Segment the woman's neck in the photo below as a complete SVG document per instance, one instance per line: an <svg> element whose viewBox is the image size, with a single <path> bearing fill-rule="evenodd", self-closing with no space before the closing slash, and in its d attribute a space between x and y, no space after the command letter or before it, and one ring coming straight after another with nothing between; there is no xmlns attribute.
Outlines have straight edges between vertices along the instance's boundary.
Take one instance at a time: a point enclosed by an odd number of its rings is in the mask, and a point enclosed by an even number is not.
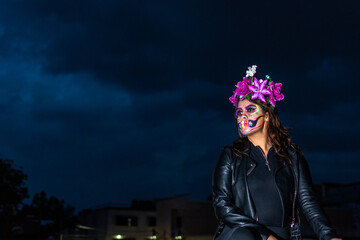
<svg viewBox="0 0 360 240"><path fill-rule="evenodd" d="M255 136L248 136L249 141L255 146L259 146L263 152L266 158L268 153L268 152L272 145L267 136L263 135L259 135Z"/></svg>

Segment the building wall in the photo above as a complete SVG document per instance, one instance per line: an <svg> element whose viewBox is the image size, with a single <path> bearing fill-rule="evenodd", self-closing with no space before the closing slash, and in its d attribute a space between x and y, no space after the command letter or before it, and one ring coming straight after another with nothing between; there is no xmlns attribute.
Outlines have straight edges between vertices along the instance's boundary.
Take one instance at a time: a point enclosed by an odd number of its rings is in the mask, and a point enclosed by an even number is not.
<svg viewBox="0 0 360 240"><path fill-rule="evenodd" d="M158 239L164 240L167 239L173 239L180 234L183 239L190 240L211 240L218 224L211 202L196 202L186 201L185 196L181 196L157 201L156 207L157 211L158 226L159 232Z"/></svg>
<svg viewBox="0 0 360 240"><path fill-rule="evenodd" d="M185 236L212 236L215 232L218 222L214 214L214 211L211 202L187 202L183 218L183 231Z"/></svg>
<svg viewBox="0 0 360 240"><path fill-rule="evenodd" d="M176 214L180 214L180 210L184 210L185 208L185 197L175 197L173 198L157 200L156 203L156 211L157 223L158 239L163 240L171 239L173 233L174 221L174 213ZM174 212L173 210L178 210Z"/></svg>
<svg viewBox="0 0 360 240"><path fill-rule="evenodd" d="M106 240L112 240L117 235L121 235L123 239L131 238L135 238L137 240L142 240L148 238L152 235L152 229L157 228L153 226L148 226L148 217L156 217L155 211L139 211L128 209L130 210L119 210L113 209L108 211L107 218L108 225L107 230L107 236ZM120 226L116 225L116 216L137 216L137 226Z"/></svg>
<svg viewBox="0 0 360 240"><path fill-rule="evenodd" d="M148 239L152 235L153 231L156 227L152 226L148 226L148 217L156 217L156 211L145 211L129 209L117 208L101 208L103 209L89 210L85 211L81 213L81 219L80 217L81 224L96 229L93 231L89 231L88 236L95 236L99 240L109 240L120 239L124 240L129 239L141 240ZM121 226L117 225L117 216L132 216L137 217L137 226Z"/></svg>

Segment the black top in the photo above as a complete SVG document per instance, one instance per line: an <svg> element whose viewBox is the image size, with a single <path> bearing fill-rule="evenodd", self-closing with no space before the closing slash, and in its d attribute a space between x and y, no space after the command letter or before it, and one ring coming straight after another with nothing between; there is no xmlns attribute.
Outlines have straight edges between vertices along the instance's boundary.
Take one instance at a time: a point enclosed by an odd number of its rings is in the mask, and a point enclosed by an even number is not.
<svg viewBox="0 0 360 240"><path fill-rule="evenodd" d="M254 146L251 142L250 152L249 157L256 162L256 166L253 170L249 175L247 180L250 191L251 196L254 203L259 223L269 226L280 227L282 226L282 219L283 213L281 199L276 184L275 180L274 165L274 161L277 161L274 151L272 147L270 148L266 159L259 146Z"/></svg>

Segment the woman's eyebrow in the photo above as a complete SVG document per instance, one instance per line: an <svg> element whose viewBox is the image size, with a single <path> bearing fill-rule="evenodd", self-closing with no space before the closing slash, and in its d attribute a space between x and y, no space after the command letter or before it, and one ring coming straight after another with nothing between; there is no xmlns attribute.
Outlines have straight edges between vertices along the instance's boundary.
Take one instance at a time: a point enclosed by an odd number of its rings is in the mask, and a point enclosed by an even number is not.
<svg viewBox="0 0 360 240"><path fill-rule="evenodd" d="M255 107L256 109L256 106L254 104L250 104L244 107L247 109L250 107Z"/></svg>

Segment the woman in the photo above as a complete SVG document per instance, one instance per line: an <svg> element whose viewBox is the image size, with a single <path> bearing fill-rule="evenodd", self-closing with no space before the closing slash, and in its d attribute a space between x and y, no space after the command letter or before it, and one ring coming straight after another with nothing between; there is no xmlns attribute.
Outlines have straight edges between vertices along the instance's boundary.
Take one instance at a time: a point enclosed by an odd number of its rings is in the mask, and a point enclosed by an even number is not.
<svg viewBox="0 0 360 240"><path fill-rule="evenodd" d="M315 196L307 163L300 150L292 143L285 127L280 123L275 106L276 102L285 98L281 93L281 83L274 83L268 75L265 80L258 80L253 76L256 72L256 65L247 69L246 77L236 85L236 89L229 100L235 105L235 116L238 126L239 138L230 146L223 149L213 175L213 203L216 215L220 223L215 235L215 240L280 239L301 239L299 228L299 220L298 209L301 209L319 239L325 239L340 240L330 225Z"/></svg>

